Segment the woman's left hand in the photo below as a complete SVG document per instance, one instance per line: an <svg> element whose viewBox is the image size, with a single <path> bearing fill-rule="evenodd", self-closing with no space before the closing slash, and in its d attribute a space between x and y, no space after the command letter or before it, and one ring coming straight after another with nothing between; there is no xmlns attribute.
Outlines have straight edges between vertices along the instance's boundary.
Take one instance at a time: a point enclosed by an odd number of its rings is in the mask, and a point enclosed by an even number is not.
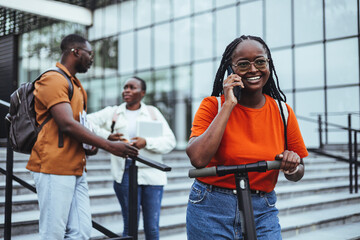
<svg viewBox="0 0 360 240"><path fill-rule="evenodd" d="M145 148L146 144L146 140L143 138L139 137L135 137L131 139L132 146L133 146L139 149Z"/></svg>
<svg viewBox="0 0 360 240"><path fill-rule="evenodd" d="M278 160L282 160L280 168L281 169L285 172L290 172L295 171L298 165L300 164L301 160L299 155L295 152L287 150L286 149L283 153L276 155L275 159Z"/></svg>

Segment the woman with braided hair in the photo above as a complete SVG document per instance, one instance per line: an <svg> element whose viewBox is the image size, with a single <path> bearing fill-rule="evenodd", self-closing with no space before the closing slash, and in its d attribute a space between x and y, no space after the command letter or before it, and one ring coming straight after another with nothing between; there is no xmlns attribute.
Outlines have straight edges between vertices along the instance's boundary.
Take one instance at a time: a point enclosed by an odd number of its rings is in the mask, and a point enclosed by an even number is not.
<svg viewBox="0 0 360 240"><path fill-rule="evenodd" d="M286 97L280 89L278 79L269 48L261 38L253 36L241 36L230 43L225 50L214 81L212 96L203 100L194 118L190 139L186 150L192 165L197 168L209 167L223 165L235 165L252 163L264 160L281 160L281 169L289 181L298 181L304 176L304 163L302 159L308 155L295 115L291 107L279 101L286 102ZM188 240L215 239L242 239L240 215L237 203L236 189L234 175L230 174L223 176L200 177L195 180L190 192L186 218ZM274 190L278 178L279 170L263 172L252 172L248 173L257 235L257 239L281 239L281 230L278 217L278 210L275 206L276 194ZM234 88L241 88L241 96L234 96ZM224 80L227 69L233 72Z"/></svg>

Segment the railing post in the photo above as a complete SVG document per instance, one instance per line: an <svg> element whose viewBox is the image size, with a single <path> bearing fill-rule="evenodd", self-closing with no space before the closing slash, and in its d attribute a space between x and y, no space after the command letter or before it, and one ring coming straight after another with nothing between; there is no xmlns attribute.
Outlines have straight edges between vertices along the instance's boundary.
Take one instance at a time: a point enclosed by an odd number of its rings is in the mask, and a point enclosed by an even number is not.
<svg viewBox="0 0 360 240"><path fill-rule="evenodd" d="M7 131L8 135L7 140L7 147L6 168L6 178L5 199L5 204L4 225L4 240L11 240L11 230L12 224L11 219L12 215L12 197L13 185L12 181L13 169L13 152L9 139L9 126L7 120Z"/></svg>
<svg viewBox="0 0 360 240"><path fill-rule="evenodd" d="M353 180L352 167L352 139L351 122L351 114L348 114L348 142L349 160L349 187L350 193L353 193L353 185L352 178Z"/></svg>
<svg viewBox="0 0 360 240"><path fill-rule="evenodd" d="M321 115L318 115L318 123L319 139L319 148L322 149L323 149L324 146L322 140L322 120Z"/></svg>
<svg viewBox="0 0 360 240"><path fill-rule="evenodd" d="M128 222L129 228L129 236L132 236L134 240L137 240L138 236L138 206L138 187L137 176L138 168L136 165L136 160L132 158L132 162L129 168L129 204L128 202L129 210L128 208L129 214Z"/></svg>
<svg viewBox="0 0 360 240"><path fill-rule="evenodd" d="M355 173L354 171L355 183L354 187L355 189L355 193L358 193L358 148L357 137L358 131L354 131L354 167Z"/></svg>

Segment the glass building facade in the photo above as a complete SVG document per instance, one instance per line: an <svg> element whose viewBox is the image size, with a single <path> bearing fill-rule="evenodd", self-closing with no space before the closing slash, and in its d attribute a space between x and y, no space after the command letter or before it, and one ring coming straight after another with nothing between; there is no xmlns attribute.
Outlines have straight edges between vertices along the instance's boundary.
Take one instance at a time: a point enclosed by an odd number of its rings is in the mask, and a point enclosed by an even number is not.
<svg viewBox="0 0 360 240"><path fill-rule="evenodd" d="M178 140L178 149L183 149L188 139L194 114L203 98L211 94L213 81L225 47L235 38L241 35L256 35L262 37L271 49L281 88L287 96L287 102L299 117L299 123L307 146L318 146L317 115L321 114L324 120L332 123L347 126L347 113L359 113L360 92L359 75L359 0L193 0L130 0L126 1L113 1L113 4L94 10L93 25L87 28L83 26L69 23L58 23L21 35L19 54L19 83L33 80L42 71L54 65L60 58L59 44L63 36L75 32L87 36L95 51L94 65L87 73L78 75L87 91L89 99L88 109L90 113L106 106L121 103L122 85L127 78L136 75L146 80L148 88L145 102L157 106L167 119ZM331 130L329 125L329 133L325 136L327 143L346 143L348 133ZM359 129L359 114L354 114L352 118L352 126ZM310 122L304 118L315 119Z"/></svg>

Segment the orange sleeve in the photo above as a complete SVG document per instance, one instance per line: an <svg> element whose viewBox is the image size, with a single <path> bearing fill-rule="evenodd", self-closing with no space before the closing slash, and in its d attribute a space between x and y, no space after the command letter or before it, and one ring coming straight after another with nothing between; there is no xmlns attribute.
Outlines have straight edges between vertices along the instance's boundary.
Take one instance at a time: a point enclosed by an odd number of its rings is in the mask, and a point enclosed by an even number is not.
<svg viewBox="0 0 360 240"><path fill-rule="evenodd" d="M197 111L194 118L193 125L192 125L190 138L197 136L199 136L204 133L211 123L217 114L218 110L218 105L216 97L206 97L201 103L198 110Z"/></svg>
<svg viewBox="0 0 360 240"><path fill-rule="evenodd" d="M297 153L300 157L300 158L304 158L308 156L308 152L305 146L305 144L300 131L299 125L294 112L292 108L288 106L289 113L289 117L287 127L287 129L288 149Z"/></svg>

